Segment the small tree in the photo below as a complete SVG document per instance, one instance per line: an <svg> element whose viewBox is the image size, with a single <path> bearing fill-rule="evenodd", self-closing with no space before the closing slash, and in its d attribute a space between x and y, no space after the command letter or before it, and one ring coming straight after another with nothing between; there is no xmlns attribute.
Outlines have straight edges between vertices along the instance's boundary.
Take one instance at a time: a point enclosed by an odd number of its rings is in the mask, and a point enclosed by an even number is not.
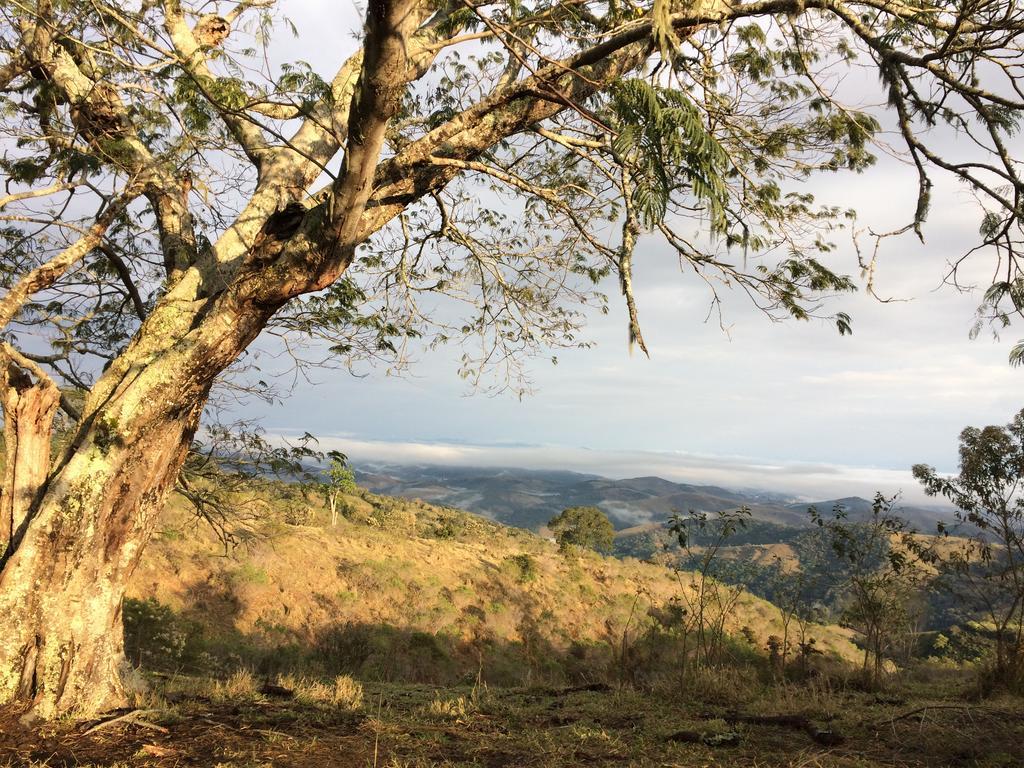
<svg viewBox="0 0 1024 768"><path fill-rule="evenodd" d="M713 517L707 513L690 510L686 516L675 511L668 522L668 530L684 554L683 563L677 563L674 569L684 604L683 614L689 618L683 626L683 673L688 659L687 636L692 629L696 633L695 666L715 664L720 659L725 633L725 624L744 590L743 584L724 584L716 575L716 558L729 539L747 526L751 513L749 507L743 506L736 510L716 511ZM683 566L696 563L696 568L690 575L689 591L682 582Z"/></svg>
<svg viewBox="0 0 1024 768"><path fill-rule="evenodd" d="M332 451L328 454L330 459L326 474L327 480L322 486L330 509L332 526L337 525L338 513L338 503L341 495L353 493L357 489L353 472L347 463L347 457L336 451Z"/></svg>
<svg viewBox="0 0 1024 768"><path fill-rule="evenodd" d="M561 551L570 551L574 546L605 553L610 552L613 546L614 528L606 514L596 507L590 506L578 506L565 509L549 521L548 526L554 534Z"/></svg>
<svg viewBox="0 0 1024 768"><path fill-rule="evenodd" d="M832 517L824 518L813 506L808 510L813 522L826 531L828 541L843 567L832 570L833 587L841 597L841 622L860 635L864 651L863 668L864 684L874 690L882 685L885 658L907 626L918 579L924 575L923 569L916 568L907 548L893 546L894 539L904 540L911 535L904 520L892 513L896 497L886 497L879 492L874 499L870 518L864 522L848 522L845 510L838 504L833 509Z"/></svg>
<svg viewBox="0 0 1024 768"><path fill-rule="evenodd" d="M939 532L949 545L933 556L941 573L951 576L960 587L959 593L970 610L982 612L993 625L996 643L995 672L1000 680L1011 683L1024 681L1024 497L1020 488L1024 479L1024 412L1022 408L1006 426L967 427L960 434L960 473L953 477L941 477L933 467L922 464L913 466L913 473L930 496L944 496L955 505L958 524L952 528L940 524ZM950 533L959 534L957 539L949 539Z"/></svg>
<svg viewBox="0 0 1024 768"><path fill-rule="evenodd" d="M818 600L826 575L825 556L818 531L811 531L795 540L795 548L800 555L796 567L788 567L779 556L775 556L769 568L762 574L763 584L770 591L770 600L779 610L782 629L782 638L776 638L778 664L773 664L781 673L785 671L789 655L794 643L792 637L796 634L795 642L801 650L813 647L814 639L808 637L808 628L819 617L820 611ZM799 659L801 663L807 661L807 654L801 652ZM807 668L801 668L800 673L807 674ZM792 630L796 621L796 633Z"/></svg>

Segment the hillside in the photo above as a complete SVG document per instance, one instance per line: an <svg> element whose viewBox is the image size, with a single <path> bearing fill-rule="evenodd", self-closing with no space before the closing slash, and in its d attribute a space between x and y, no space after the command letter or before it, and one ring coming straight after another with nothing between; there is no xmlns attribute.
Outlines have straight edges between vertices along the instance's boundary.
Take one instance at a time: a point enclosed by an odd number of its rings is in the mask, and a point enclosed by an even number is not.
<svg viewBox="0 0 1024 768"><path fill-rule="evenodd" d="M132 601L126 613L129 651L161 666L187 669L203 665L224 668L240 661L268 672L294 665L330 672L344 671L375 678L449 682L479 673L492 683L517 684L537 679L584 680L604 674L624 633L637 638L653 627L648 610L661 608L680 593L680 583L668 569L629 558L617 559L586 553L564 556L551 542L525 530L510 528L461 511L369 494L348 498L349 517L331 529L317 501L309 500L313 515L304 525L289 525L273 512L260 525L248 545L227 552L213 535L174 504L167 511L164 529L147 550L131 587ZM766 601L744 594L726 628L736 634L743 627L760 653L769 634L781 634L778 611ZM845 631L834 627L814 627L820 649L851 660L857 655ZM173 635L169 652L154 651L153 636Z"/></svg>

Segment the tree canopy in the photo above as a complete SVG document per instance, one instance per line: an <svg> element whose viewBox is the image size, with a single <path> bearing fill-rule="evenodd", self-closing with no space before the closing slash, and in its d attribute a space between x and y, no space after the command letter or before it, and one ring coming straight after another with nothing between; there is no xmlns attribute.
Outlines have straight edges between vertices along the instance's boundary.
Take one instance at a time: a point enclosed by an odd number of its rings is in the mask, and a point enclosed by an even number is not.
<svg viewBox="0 0 1024 768"><path fill-rule="evenodd" d="M595 506L577 506L565 509L549 521L548 526L555 534L555 538L562 550L569 550L575 547L606 553L611 551L614 541L614 527L606 514Z"/></svg>
<svg viewBox="0 0 1024 768"><path fill-rule="evenodd" d="M1021 311L1024 286L1017 262L1020 179L1012 143L1022 102L1018 92L1019 10L1002 2L707 2L694 6L546 2L470 5L407 1L372 4L364 46L328 75L300 61L272 68L261 55L287 27L272 2L225 3L222 15L173 2L121 6L77 3L4 4L3 66L6 194L3 200L5 320L13 347L67 387L86 389L178 282L201 280L211 296L243 281L255 300L276 306L266 325L323 339L342 363L369 356L400 365L409 340L464 343L463 376L497 370L516 379L523 353L580 343L581 305L605 302L595 284L612 272L626 298L630 339L646 351L632 288L638 238L653 233L673 246L685 270L708 282L715 304L721 286L738 287L773 316L827 314L846 333L851 320L820 300L854 286L825 260L852 211L818 204L800 185L812 173L869 170L885 117L921 176L909 229L923 233L934 171L952 172L978 194L981 243L1001 261L981 312L1000 324ZM836 68L873 61L890 114L846 105L837 86ZM943 125L963 136L966 149L946 147ZM258 240L271 250L255 261L248 255ZM454 310L440 309L432 294L454 301ZM336 204L343 189L361 198ZM392 31L407 43L389 49Z"/></svg>

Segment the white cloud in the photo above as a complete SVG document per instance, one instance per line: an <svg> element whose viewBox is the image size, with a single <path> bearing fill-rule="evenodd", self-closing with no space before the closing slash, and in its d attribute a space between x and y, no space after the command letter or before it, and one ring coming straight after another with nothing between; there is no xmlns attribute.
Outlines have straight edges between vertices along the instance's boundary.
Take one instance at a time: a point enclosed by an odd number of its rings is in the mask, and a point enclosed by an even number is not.
<svg viewBox="0 0 1024 768"><path fill-rule="evenodd" d="M905 502L936 503L924 496L909 471L808 462L779 462L749 457L632 450L600 450L552 445L479 445L437 442L393 441L327 435L319 437L321 449L341 450L354 463L374 463L534 469L539 470L565 470L596 474L616 479L653 475L678 482L700 485L715 485L729 489L768 491L810 501L856 495L871 498L877 490L890 495L900 491ZM281 432L282 437L295 436Z"/></svg>

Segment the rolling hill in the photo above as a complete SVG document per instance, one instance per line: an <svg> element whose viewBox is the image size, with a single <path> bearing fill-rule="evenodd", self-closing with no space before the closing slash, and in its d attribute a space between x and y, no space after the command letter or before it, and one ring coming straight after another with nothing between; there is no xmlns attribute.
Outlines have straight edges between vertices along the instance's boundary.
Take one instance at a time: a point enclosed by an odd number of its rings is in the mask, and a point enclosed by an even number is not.
<svg viewBox="0 0 1024 768"><path fill-rule="evenodd" d="M690 510L713 512L749 507L755 520L785 527L800 527L808 524L807 507L813 505L826 514L837 504L841 504L853 521L870 514L870 500L854 497L807 502L777 494L679 483L653 476L619 479L565 471L546 471L500 468L451 467L424 465L357 465L357 481L374 492L462 508L512 526L538 530L558 512L569 506L592 505L603 508L618 530L663 523L675 511L686 512ZM905 505L900 507L901 514L922 531L932 531L938 519L949 519L944 509Z"/></svg>
<svg viewBox="0 0 1024 768"><path fill-rule="evenodd" d="M347 517L333 528L318 498L300 499L310 511L301 524L288 523L274 500L246 544L229 551L179 504L167 507L163 529L145 552L125 604L126 644L132 659L150 668L217 673L241 665L268 674L283 671L345 672L376 679L449 682L480 676L496 684L520 684L534 680L586 680L605 673L625 632L636 638L653 636L659 611L691 587L667 568L630 558L619 559L582 551L566 556L549 539L454 509L362 492L345 498ZM767 635L781 633L781 615L772 604L745 592L726 622L727 631L754 639L749 652L761 653ZM844 659L857 658L848 630L821 625L813 631L822 650Z"/></svg>

